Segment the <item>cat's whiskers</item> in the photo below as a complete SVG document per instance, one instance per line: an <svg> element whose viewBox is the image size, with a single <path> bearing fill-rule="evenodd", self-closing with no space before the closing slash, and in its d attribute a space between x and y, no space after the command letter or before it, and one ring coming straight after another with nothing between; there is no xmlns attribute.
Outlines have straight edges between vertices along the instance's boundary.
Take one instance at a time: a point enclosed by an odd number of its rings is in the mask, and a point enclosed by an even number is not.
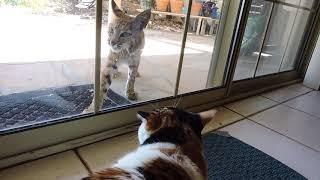
<svg viewBox="0 0 320 180"><path fill-rule="evenodd" d="M177 108L179 105L182 99L182 96L180 96L177 102L174 107Z"/></svg>
<svg viewBox="0 0 320 180"><path fill-rule="evenodd" d="M159 107L159 103L158 102L155 104L156 108L154 109L161 109Z"/></svg>
<svg viewBox="0 0 320 180"><path fill-rule="evenodd" d="M148 104L153 108L151 109L157 109L155 105L152 103Z"/></svg>
<svg viewBox="0 0 320 180"><path fill-rule="evenodd" d="M177 98L175 98L173 102L172 107L176 107L175 106L177 102Z"/></svg>

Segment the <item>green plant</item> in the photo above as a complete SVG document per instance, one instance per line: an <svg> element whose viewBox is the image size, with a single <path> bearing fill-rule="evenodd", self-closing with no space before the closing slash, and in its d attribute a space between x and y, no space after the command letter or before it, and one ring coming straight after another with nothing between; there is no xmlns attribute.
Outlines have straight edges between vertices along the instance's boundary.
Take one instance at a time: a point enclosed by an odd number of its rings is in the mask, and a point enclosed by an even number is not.
<svg viewBox="0 0 320 180"><path fill-rule="evenodd" d="M23 7L27 7L30 8L35 11L38 11L46 7L48 3L48 0L18 0L18 5Z"/></svg>
<svg viewBox="0 0 320 180"><path fill-rule="evenodd" d="M4 0L4 4L9 5L16 6L17 5L19 0Z"/></svg>

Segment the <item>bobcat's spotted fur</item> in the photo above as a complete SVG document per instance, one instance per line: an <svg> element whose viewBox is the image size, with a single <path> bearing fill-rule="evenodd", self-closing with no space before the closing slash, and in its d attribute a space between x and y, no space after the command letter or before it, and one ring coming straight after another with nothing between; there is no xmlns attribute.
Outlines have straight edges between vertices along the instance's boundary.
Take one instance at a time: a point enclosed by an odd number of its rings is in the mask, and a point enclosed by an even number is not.
<svg viewBox="0 0 320 180"><path fill-rule="evenodd" d="M101 102L99 105L99 109L101 108L103 101L110 86L112 82L112 79L118 75L118 64L128 64L128 78L126 84L125 94L129 100L137 100L137 95L134 89L135 78L140 75L138 73L138 69L140 62L141 54L143 50L145 42L144 34L143 30L146 26L149 20L151 15L151 11L147 10L139 14L135 17L130 16L121 11L114 1L115 0L110 0L109 10L108 35L108 43L110 48L106 64L101 72L101 77L100 92ZM93 111L94 103L93 100L91 104L85 111Z"/></svg>

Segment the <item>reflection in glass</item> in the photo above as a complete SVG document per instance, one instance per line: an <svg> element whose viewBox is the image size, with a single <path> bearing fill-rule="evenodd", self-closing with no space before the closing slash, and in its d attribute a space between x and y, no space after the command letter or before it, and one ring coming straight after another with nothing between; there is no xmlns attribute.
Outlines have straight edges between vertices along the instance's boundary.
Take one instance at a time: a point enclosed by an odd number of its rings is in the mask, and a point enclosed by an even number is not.
<svg viewBox="0 0 320 180"><path fill-rule="evenodd" d="M244 79L253 77L261 48L265 34L266 29L267 25L270 15L272 7L272 3L261 0L253 0L251 6L250 13L248 18L244 35L241 46L239 59L238 60L236 69L234 77L234 80Z"/></svg>
<svg viewBox="0 0 320 180"><path fill-rule="evenodd" d="M271 18L268 31L265 40L261 54L255 77L256 76L259 76L278 72L286 49L292 27L297 13L297 9L295 8L278 4L275 4Z"/></svg>
<svg viewBox="0 0 320 180"><path fill-rule="evenodd" d="M284 58L283 58L281 67L280 71L284 71L293 70L296 66L298 58L299 49L301 46L302 41L304 36L306 26L308 21L307 22L310 12L305 10L299 9L298 12L297 16L295 20L293 28L291 34L286 51Z"/></svg>
<svg viewBox="0 0 320 180"><path fill-rule="evenodd" d="M220 22L220 18L222 13L223 6L223 2L224 1L220 0L215 3L208 1L204 3L200 12L191 16L189 27L189 32L187 38L183 64L179 89L179 93L186 93L201 90L204 89L212 87L206 87L209 70L212 59L213 52L216 38ZM199 2L195 1L193 2L193 6ZM190 13L194 13L193 11ZM197 26L201 25L201 27Z"/></svg>
<svg viewBox="0 0 320 180"><path fill-rule="evenodd" d="M312 8L313 6L314 0L277 0L280 2L284 3L298 7L301 6L299 7L308 8Z"/></svg>
<svg viewBox="0 0 320 180"><path fill-rule="evenodd" d="M303 42L303 38L306 31L308 19L310 14L309 10L296 8L299 6L305 5L307 1L290 1L290 4L297 5L297 7L285 5L278 3L273 3L260 0L261 1L252 1L251 10L247 23L240 51L240 55L238 60L234 77L234 80L239 80L286 71L293 70L296 68L301 46ZM262 7L266 7L268 13L261 16L255 12L254 8L260 8Z"/></svg>

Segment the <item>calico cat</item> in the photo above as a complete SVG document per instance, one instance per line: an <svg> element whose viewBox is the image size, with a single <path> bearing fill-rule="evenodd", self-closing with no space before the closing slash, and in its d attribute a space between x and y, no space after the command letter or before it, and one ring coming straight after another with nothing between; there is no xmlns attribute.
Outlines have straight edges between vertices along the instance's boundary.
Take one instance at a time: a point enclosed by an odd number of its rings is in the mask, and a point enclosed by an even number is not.
<svg viewBox="0 0 320 180"><path fill-rule="evenodd" d="M201 132L205 125L214 118L217 110L211 110L197 114L188 112L177 108L166 108L158 109L151 112L138 112L137 116L142 122L138 131L138 137L140 145L137 150L128 154L122 158L115 164L111 167L96 173L94 173L84 179L91 180L113 179L124 180L206 180L208 175L207 170L207 165L203 153L201 136Z"/></svg>
<svg viewBox="0 0 320 180"><path fill-rule="evenodd" d="M101 109L102 104L108 90L112 82L112 78L119 76L118 67L119 64L124 64L128 65L128 78L126 83L125 96L130 100L137 100L137 95L134 89L135 78L139 76L138 69L140 62L141 55L144 47L145 41L144 32L143 30L147 25L150 19L151 14L151 10L146 10L135 17L128 16L121 10L119 8L114 1L115 0L110 0L109 6L108 27L108 38L107 40L110 48L106 64L101 72L100 95L101 102L99 105L99 109ZM91 104L84 112L93 112L94 103L93 100Z"/></svg>

